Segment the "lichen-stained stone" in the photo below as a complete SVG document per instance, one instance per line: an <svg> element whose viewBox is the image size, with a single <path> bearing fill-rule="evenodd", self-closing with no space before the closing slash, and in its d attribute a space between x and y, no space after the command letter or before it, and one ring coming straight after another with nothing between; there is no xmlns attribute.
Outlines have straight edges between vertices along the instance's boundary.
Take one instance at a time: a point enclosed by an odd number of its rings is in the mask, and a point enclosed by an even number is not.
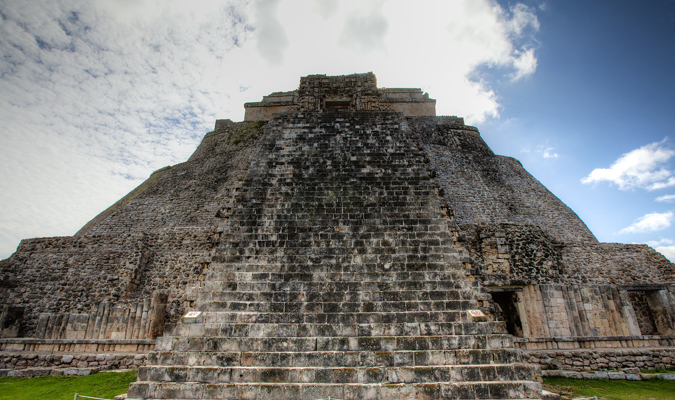
<svg viewBox="0 0 675 400"><path fill-rule="evenodd" d="M410 137L408 122L399 113L378 111L326 112L295 111L276 115L266 125L255 157L230 208L228 220L212 253L203 284L191 291L193 309L204 312L201 324L175 323L157 343L162 355L149 355L150 365L142 368L135 386L170 385L165 390L175 390L177 383L217 384L219 376L229 376L229 382L250 399L321 398L424 399L443 395L452 381L454 396L480 395L484 398L525 398L522 382L533 380L533 372L506 338L502 322L470 320L466 310L477 309L481 290L472 283L459 260L458 252L441 208L443 201L428 171L428 158ZM145 372L171 370L174 383L169 385ZM234 362L213 370L223 355L229 355ZM197 389L184 389L184 396L192 395ZM195 324L204 328L196 335Z"/></svg>

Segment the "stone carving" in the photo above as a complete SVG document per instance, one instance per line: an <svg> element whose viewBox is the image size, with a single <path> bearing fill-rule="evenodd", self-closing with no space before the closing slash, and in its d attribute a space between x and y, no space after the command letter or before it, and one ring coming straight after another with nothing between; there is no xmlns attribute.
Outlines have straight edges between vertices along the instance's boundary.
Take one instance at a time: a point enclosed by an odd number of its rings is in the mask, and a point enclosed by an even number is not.
<svg viewBox="0 0 675 400"><path fill-rule="evenodd" d="M407 89L377 88L376 76L371 71L370 73L341 76L312 75L301 78L299 89L291 92L278 92L264 97L262 102L245 104L246 112L245 121L268 120L274 115L283 111L316 111L337 110L360 111L388 110L401 112L407 116L435 116L435 101L419 89Z"/></svg>

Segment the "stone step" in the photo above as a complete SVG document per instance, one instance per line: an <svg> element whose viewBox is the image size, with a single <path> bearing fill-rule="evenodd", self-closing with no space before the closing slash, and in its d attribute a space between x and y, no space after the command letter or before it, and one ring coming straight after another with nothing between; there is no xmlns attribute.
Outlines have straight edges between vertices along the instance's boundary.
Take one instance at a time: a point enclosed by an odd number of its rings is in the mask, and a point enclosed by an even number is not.
<svg viewBox="0 0 675 400"><path fill-rule="evenodd" d="M472 329L467 326L458 326L452 323L426 323L418 324L414 323L396 324L287 324L265 323L214 323L206 322L199 324L186 324L168 325L165 330L164 337L186 337L195 336L218 337L355 337L392 336L453 336L463 340L473 337L475 338L486 337L492 340L508 340L509 346L504 347L512 347L513 337L505 333L505 326L503 322L493 323L492 329L500 332L493 332L465 335L462 331ZM479 328L472 331L482 330L485 332L486 328ZM455 332L462 332L456 335Z"/></svg>
<svg viewBox="0 0 675 400"><path fill-rule="evenodd" d="M152 398L157 399L220 399L289 400L310 400L323 399L364 400L441 399L541 399L541 383L526 381L503 381L501 382L447 382L396 384L330 384L308 383L285 384L267 383L222 383L208 384L204 383L138 382L130 384L128 400Z"/></svg>
<svg viewBox="0 0 675 400"><path fill-rule="evenodd" d="M454 271L434 271L412 272L396 272L392 273L384 272L362 272L346 273L334 272L317 272L313 273L307 272L289 272L283 273L210 271L207 278L220 281L225 280L230 280L238 282L287 282L291 281L302 282L362 282L366 281L375 282L384 282L414 280L421 281L440 281L461 282L466 281L466 273L462 270ZM244 257L232 258L231 262L236 264L238 262L245 263ZM418 257L408 256L411 262L421 262Z"/></svg>
<svg viewBox="0 0 675 400"><path fill-rule="evenodd" d="M318 292L339 295L345 293L406 291L417 290L431 291L468 292L473 293L463 282L445 281L396 281L374 282L370 281L350 282L308 282L288 281L266 282L239 282L232 280L208 280L201 282L201 287L189 289L199 291L233 291L250 292L254 291L265 292L269 291L296 292ZM467 299L465 295L461 299Z"/></svg>
<svg viewBox="0 0 675 400"><path fill-rule="evenodd" d="M204 287L199 290L193 287L187 290L187 296L197 301L221 301L254 302L258 301L269 302L285 302L299 300L306 302L414 302L447 301L469 300L473 299L473 292L466 290L462 291L458 290L441 291L433 290L372 291L329 292L313 291L224 291L222 286L217 288L208 289Z"/></svg>
<svg viewBox="0 0 675 400"><path fill-rule="evenodd" d="M474 382L482 381L487 382L498 380L511 381L533 380L533 370L531 366L523 364L508 364L504 365L435 365L404 367L311 367L307 368L297 367L240 366L236 367L172 366L141 366L136 373L139 382L193 382L216 383L253 383L258 382L281 383L389 383Z"/></svg>
<svg viewBox="0 0 675 400"><path fill-rule="evenodd" d="M338 255L349 256L347 255L371 254L397 256L397 263L401 264L414 263L440 263L436 265L431 264L435 270L443 270L443 263L455 261L451 257L457 253L456 248L451 244L434 246L430 245L410 243L417 240L403 240L409 243L403 243L399 240L393 240L383 245L381 239L365 240L341 240L326 238L319 239L310 237L299 239L279 238L280 234L276 233L261 234L257 233L247 237L233 239L230 245L245 243L253 244L257 247L270 247L276 249L279 254L270 254L265 261L272 263L285 264L283 256L293 255L286 249L302 247L302 244L310 244L312 248L319 249L324 256ZM346 260L339 267L352 269L356 266L350 266L350 261ZM422 260L412 260L416 256L426 255ZM283 246L291 241L295 243L295 246ZM224 253L231 255L238 255L235 253ZM449 260L443 256L451 256ZM407 260L409 256L411 260Z"/></svg>
<svg viewBox="0 0 675 400"><path fill-rule="evenodd" d="M424 312L428 312L428 316L416 318L416 322L443 321L466 321L470 319L463 310L476 309L475 303L468 300L438 301L434 302L414 301L346 302L313 302L301 300L282 302L268 302L262 301L256 302L197 300L192 308L202 311L221 311L244 312L274 313L285 312L330 313L360 313L364 314L377 313Z"/></svg>
<svg viewBox="0 0 675 400"><path fill-rule="evenodd" d="M255 241L258 250L254 253L245 248L232 248L233 251L221 255L221 261L232 263L217 269L212 267L207 272L215 278L221 278L216 274L225 274L234 272L263 273L283 274L288 273L312 273L322 277L337 279L341 278L345 275L362 274L389 274L395 279L399 274L440 273L450 271L459 271L463 267L459 262L459 256L456 252L450 254L443 252L434 253L430 250L423 254L433 260L420 262L396 262L389 260L397 257L396 248L392 247L352 247L350 251L355 251L354 255L372 255L387 259L377 263L359 263L352 254L343 255L339 248L334 248L319 261L311 255L294 257L296 262L291 262L287 259L292 255L283 254L275 255L270 253L283 252L272 246L268 247L267 241ZM243 257L248 259L255 258L249 262L243 263ZM264 252L263 248L271 249Z"/></svg>
<svg viewBox="0 0 675 400"><path fill-rule="evenodd" d="M359 366L368 367L382 366L389 367L441 365L489 365L522 363L522 353L515 349L447 349L449 350L399 351L330 351L286 352L256 351L246 352L167 351L149 352L146 365L165 366L215 366L226 367L230 366L295 367L355 367Z"/></svg>
<svg viewBox="0 0 675 400"><path fill-rule="evenodd" d="M414 351L470 349L498 349L504 347L504 341L502 336L491 337L491 335L465 335L461 336L381 336L359 337L161 337L157 339L155 349L159 351L240 352L266 352L351 351Z"/></svg>
<svg viewBox="0 0 675 400"><path fill-rule="evenodd" d="M279 312L275 313L255 312L225 312L207 311L208 319L203 322L230 323L260 323L301 324L366 324L419 323L455 323L454 330L455 334L483 334L502 333L503 324L496 322L467 322L464 316L456 312L431 312L423 311L356 313L339 312L331 313L311 313L298 310L293 312Z"/></svg>

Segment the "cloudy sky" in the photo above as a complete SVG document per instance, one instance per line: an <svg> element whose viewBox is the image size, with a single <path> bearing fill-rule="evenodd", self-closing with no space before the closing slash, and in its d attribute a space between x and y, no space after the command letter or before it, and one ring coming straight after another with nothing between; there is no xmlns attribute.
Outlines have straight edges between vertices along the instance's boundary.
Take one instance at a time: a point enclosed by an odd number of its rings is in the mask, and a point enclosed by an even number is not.
<svg viewBox="0 0 675 400"><path fill-rule="evenodd" d="M437 114L461 116L477 127L496 153L514 157L579 215L602 242L648 243L675 260L675 76L675 0L641 2L612 0L577 1L525 0L521 2L470 0L413 2L409 1L265 0L258 1L142 0L0 0L0 259L11 255L22 238L70 235L149 176L152 171L186 160L217 118L243 119L243 102L259 100L270 92L296 89L300 76L318 73L334 75L374 71L380 87L420 87L437 100Z"/></svg>

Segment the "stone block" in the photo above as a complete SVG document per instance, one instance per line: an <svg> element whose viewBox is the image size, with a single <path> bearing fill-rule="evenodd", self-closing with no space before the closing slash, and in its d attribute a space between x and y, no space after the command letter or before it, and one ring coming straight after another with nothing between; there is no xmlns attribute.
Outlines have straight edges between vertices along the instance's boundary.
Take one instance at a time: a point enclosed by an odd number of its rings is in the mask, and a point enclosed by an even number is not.
<svg viewBox="0 0 675 400"><path fill-rule="evenodd" d="M67 368L63 370L63 375L71 375L84 376L96 373L98 372L98 369L94 368Z"/></svg>
<svg viewBox="0 0 675 400"><path fill-rule="evenodd" d="M625 380L627 375L621 372L609 372L608 374L608 378L611 380Z"/></svg>

